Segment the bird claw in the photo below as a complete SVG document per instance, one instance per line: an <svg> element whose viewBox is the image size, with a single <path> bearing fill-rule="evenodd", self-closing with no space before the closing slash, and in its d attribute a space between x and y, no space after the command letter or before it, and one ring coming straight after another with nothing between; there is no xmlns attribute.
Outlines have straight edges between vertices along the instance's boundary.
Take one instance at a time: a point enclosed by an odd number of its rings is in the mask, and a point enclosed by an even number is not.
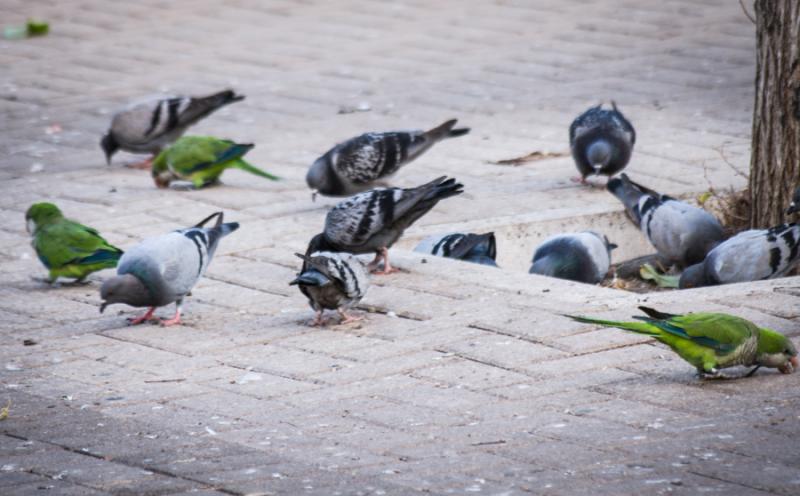
<svg viewBox="0 0 800 496"><path fill-rule="evenodd" d="M348 323L359 322L365 320L364 316L358 315L359 316L353 315L349 315L342 311L339 311L341 318L339 325L350 324Z"/></svg>
<svg viewBox="0 0 800 496"><path fill-rule="evenodd" d="M393 267L390 266L389 268L385 268L378 270L377 266L373 269L369 271L372 273L378 275L387 275L401 271L400 269Z"/></svg>
<svg viewBox="0 0 800 496"><path fill-rule="evenodd" d="M161 327L167 327L177 325L182 325L182 322L179 316L176 318L163 320L159 319L159 323Z"/></svg>

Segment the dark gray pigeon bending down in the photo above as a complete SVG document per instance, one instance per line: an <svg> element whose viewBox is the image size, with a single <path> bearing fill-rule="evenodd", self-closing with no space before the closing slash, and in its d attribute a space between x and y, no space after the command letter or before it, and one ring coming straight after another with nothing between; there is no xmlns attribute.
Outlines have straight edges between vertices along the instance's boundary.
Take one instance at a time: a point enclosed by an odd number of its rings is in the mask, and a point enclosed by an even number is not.
<svg viewBox="0 0 800 496"><path fill-rule="evenodd" d="M381 274L388 274L396 270L390 266L387 249L394 244L408 227L433 208L439 201L463 193L463 186L454 179L443 176L421 186L407 189L395 188L378 188L352 196L336 205L326 216L324 231L311 239L306 255L319 251L348 252L358 254L375 252L375 258L369 265L370 270L375 270L382 258L384 262L384 268Z"/></svg>
<svg viewBox="0 0 800 496"><path fill-rule="evenodd" d="M337 310L342 319L340 323L348 323L363 319L349 315L345 312L358 303L365 295L369 286L369 275L362 261L352 254L321 251L305 255L295 254L303 260L303 265L300 273L289 285L297 285L302 293L308 298L310 306L317 312L315 319L311 322L312 326L324 326L323 309Z"/></svg>
<svg viewBox="0 0 800 496"><path fill-rule="evenodd" d="M615 102L611 101L612 110L602 110L602 104L589 109L575 119L570 126L569 133L570 148L577 168L581 175L579 179L582 184L586 184L586 177L590 175L601 175L612 176L626 167L630 159L636 136L634 128L617 108Z"/></svg>
<svg viewBox="0 0 800 496"><path fill-rule="evenodd" d="M793 223L779 225L768 229L744 231L730 238L710 251L702 262L687 268L681 275L678 285L680 289L770 279L784 276L800 263L800 225Z"/></svg>
<svg viewBox="0 0 800 496"><path fill-rule="evenodd" d="M390 176L402 167L420 156L436 143L444 139L465 135L469 132L469 128L454 129L457 120L452 119L430 130L401 131L377 133L367 133L338 144L315 161L308 171L306 178L307 184L315 192L327 196L346 196L370 189L377 180Z"/></svg>
<svg viewBox="0 0 800 496"><path fill-rule="evenodd" d="M611 179L607 185L608 190L622 202L628 214L641 230L662 257L682 268L701 262L709 251L724 239L723 227L714 216L703 209L658 193L632 181L624 173L618 178Z"/></svg>
<svg viewBox="0 0 800 496"><path fill-rule="evenodd" d="M610 253L617 245L610 243L606 237L592 231L585 231L578 233L561 234L546 239L537 249L534 254L532 266L529 273L554 277L592 284L598 283L604 279L610 267Z"/></svg>
<svg viewBox="0 0 800 496"><path fill-rule="evenodd" d="M496 242L494 232L484 233L485 234L461 233L454 233L442 235L435 235L425 238L415 247L413 251L462 260L469 262L497 267L496 260Z"/></svg>
<svg viewBox="0 0 800 496"><path fill-rule="evenodd" d="M237 95L231 90L226 90L204 97L177 96L173 97L156 97L133 103L118 112L113 116L110 128L100 143L109 164L114 153L119 149L134 153L151 153L153 157L133 166L139 168L149 168L154 157L165 147L178 139L191 126L220 108L231 103L243 100L245 96Z"/></svg>
<svg viewBox="0 0 800 496"><path fill-rule="evenodd" d="M189 293L206 270L212 259L220 239L239 228L238 222L223 223L223 212L216 212L195 226L146 239L130 249L120 258L117 268L117 276L105 281L100 290L103 302L100 308L101 314L109 304L123 303L136 307L150 307L145 314L129 321L132 326L152 319L155 308L176 302L176 312L172 319L161 321L164 326L180 324L181 308L184 297ZM217 220L213 227L202 227L216 216Z"/></svg>

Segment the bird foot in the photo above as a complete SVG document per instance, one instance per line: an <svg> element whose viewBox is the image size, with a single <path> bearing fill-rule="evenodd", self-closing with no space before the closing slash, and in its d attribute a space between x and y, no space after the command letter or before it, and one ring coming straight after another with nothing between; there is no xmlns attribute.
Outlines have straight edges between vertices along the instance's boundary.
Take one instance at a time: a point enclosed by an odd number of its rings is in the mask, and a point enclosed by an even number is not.
<svg viewBox="0 0 800 496"><path fill-rule="evenodd" d="M589 184L584 177L570 177L570 181L576 183L578 183L582 185L589 185Z"/></svg>
<svg viewBox="0 0 800 496"><path fill-rule="evenodd" d="M349 315L342 311L339 311L341 318L339 325L350 324L348 323L359 322L365 320L364 316L358 315Z"/></svg>
<svg viewBox="0 0 800 496"><path fill-rule="evenodd" d="M140 324L144 322L153 320L158 321L158 318L154 318L153 314L156 307L150 307L147 312L139 317L133 318L128 318L127 321L129 325L136 325Z"/></svg>
<svg viewBox="0 0 800 496"><path fill-rule="evenodd" d="M400 272L401 270L395 267L389 266L390 267L385 267L382 269L378 270L377 266L376 268L370 270L371 273L378 275L388 275L393 273Z"/></svg>
<svg viewBox="0 0 800 496"><path fill-rule="evenodd" d="M147 170L152 169L152 164L154 160L154 156L139 162L129 163L125 164L125 167L134 169Z"/></svg>
<svg viewBox="0 0 800 496"><path fill-rule="evenodd" d="M61 286L61 283L57 282L57 279L52 279L45 277L35 276L31 276L31 280L38 283L42 283L47 285L53 288L57 288Z"/></svg>
<svg viewBox="0 0 800 496"><path fill-rule="evenodd" d="M178 316L171 319L160 319L159 322L161 327L167 327L177 325L182 325L182 320L181 322L180 316Z"/></svg>
<svg viewBox="0 0 800 496"><path fill-rule="evenodd" d="M325 327L327 324L327 319L323 318L321 314L319 314L312 320L307 323L308 326L313 327Z"/></svg>

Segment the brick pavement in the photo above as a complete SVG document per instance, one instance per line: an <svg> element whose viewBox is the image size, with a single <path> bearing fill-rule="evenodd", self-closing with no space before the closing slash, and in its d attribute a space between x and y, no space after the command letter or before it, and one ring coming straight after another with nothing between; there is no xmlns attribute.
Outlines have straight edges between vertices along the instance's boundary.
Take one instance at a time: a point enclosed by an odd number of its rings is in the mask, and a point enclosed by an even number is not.
<svg viewBox="0 0 800 496"><path fill-rule="evenodd" d="M510 167L492 163L536 151L567 153L566 130L574 115L600 100L614 98L636 126L639 138L629 172L647 185L678 195L743 185L748 162L755 32L735 2L636 2L586 1L486 2L224 1L107 3L0 0L3 23L21 22L31 13L50 20L52 31L46 38L0 42L0 179L3 183L0 198L0 333L0 403L11 401L10 416L0 423L0 489L7 494L146 494L698 494L797 494L800 481L796 377L765 372L741 381L698 383L687 366L648 339L567 321L556 314L570 310L625 318L641 302L674 310L729 310L798 337L798 278L699 290L639 295L526 275L536 242L556 231L596 227L623 246L614 257L642 255L648 248L608 193L576 187L569 156ZM287 284L298 267L294 255L320 227L329 199L311 203L302 179L310 161L337 141L368 130L430 126L453 116L474 129L470 135L438 146L399 174L394 183L408 187L447 173L464 182L466 194L443 203L411 229L392 254L405 272L376 280L362 306L366 323L315 330L304 325L312 314L301 294ZM29 203L47 198L124 248L142 238L192 223L218 208L243 226L222 245L207 275L188 299L185 327L124 326L128 308L97 314L99 281L112 272L95 274L90 286L49 289L29 278L42 273L24 230L23 214ZM97 143L113 109L132 98L159 91L206 92L231 85L249 97L198 125L194 130L257 143L252 161L286 178L280 183L259 182L236 170L224 174L224 186L195 192L158 191L141 171L106 165ZM496 230L502 271L408 253L424 235L451 229ZM371 111L340 114L340 109L361 106Z"/></svg>

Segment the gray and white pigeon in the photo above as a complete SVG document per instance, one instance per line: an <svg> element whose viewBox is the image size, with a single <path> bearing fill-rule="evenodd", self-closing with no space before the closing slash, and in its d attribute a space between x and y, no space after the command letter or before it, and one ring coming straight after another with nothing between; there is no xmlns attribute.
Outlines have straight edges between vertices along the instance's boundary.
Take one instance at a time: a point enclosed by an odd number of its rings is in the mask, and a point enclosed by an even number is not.
<svg viewBox="0 0 800 496"><path fill-rule="evenodd" d="M703 261L687 268L680 276L679 285L680 289L770 279L784 276L800 263L800 225L796 223L779 225L768 229L759 229L743 231L720 244L708 253Z"/></svg>
<svg viewBox="0 0 800 496"><path fill-rule="evenodd" d="M569 130L569 138L572 155L581 177L574 179L586 185L586 177L590 175L601 175L612 176L626 167L630 159L636 136L634 128L617 108L615 102L611 101L612 110L603 110L601 104L589 109L576 118L572 123Z"/></svg>
<svg viewBox="0 0 800 496"><path fill-rule="evenodd" d="M532 264L529 273L554 277L592 284L598 283L604 279L610 267L610 253L617 245L610 243L606 237L592 231L586 231L577 233L559 234L546 239L535 251Z"/></svg>
<svg viewBox="0 0 800 496"><path fill-rule="evenodd" d="M357 257L349 253L340 253L324 251L318 251L309 255L295 254L304 261L301 271L289 285L297 285L302 293L308 298L310 306L317 312L315 319L311 322L312 326L324 326L323 309L337 310L342 319L340 323L347 323L362 320L362 318L349 315L345 312L361 301L369 287L369 275L362 261Z"/></svg>
<svg viewBox="0 0 800 496"><path fill-rule="evenodd" d="M116 276L104 282L100 290L103 301L100 308L101 314L109 304L123 303L136 307L150 307L143 316L129 320L130 324L135 325L152 319L155 308L176 302L176 312L172 319L160 321L165 326L180 324L181 308L184 297L190 292L210 264L220 239L239 228L238 222L223 223L223 212L216 212L194 226L147 239L126 251L119 261ZM216 217L216 223L212 228L203 226Z"/></svg>
<svg viewBox="0 0 800 496"><path fill-rule="evenodd" d="M790 204L787 210L786 209L786 214L789 215L795 213L800 212L800 187L796 188L794 193Z"/></svg>
<svg viewBox="0 0 800 496"><path fill-rule="evenodd" d="M469 128L453 128L458 120L452 119L428 131L422 130L366 133L348 140L335 146L315 161L307 172L306 181L315 196L317 193L327 196L346 196L370 189L376 181L389 176L424 153L436 143L444 139L465 135L469 132Z"/></svg>
<svg viewBox="0 0 800 496"><path fill-rule="evenodd" d="M381 258L384 262L384 269L379 273L388 274L396 270L391 267L388 256L388 250L401 236L408 227L433 208L439 201L463 193L463 186L454 179L442 176L426 184L413 188L378 188L352 196L336 205L326 216L324 231L316 236L310 241L306 254L321 251L348 252L358 254L375 252L375 259L368 265L371 271L376 270Z"/></svg>
<svg viewBox="0 0 800 496"><path fill-rule="evenodd" d="M423 253L497 267L496 260L496 240L493 232L483 234L463 233L454 233L430 236L424 239L414 248L415 252Z"/></svg>
<svg viewBox="0 0 800 496"><path fill-rule="evenodd" d="M710 250L724 239L723 227L714 216L705 210L656 192L632 181L624 173L618 178L613 178L608 182L607 189L623 203L629 216L639 227L660 255L670 262L683 268L701 262Z"/></svg>
<svg viewBox="0 0 800 496"><path fill-rule="evenodd" d="M153 97L131 104L114 114L109 130L99 142L109 164L114 153L119 150L135 153L149 153L154 156L132 167L148 168L155 156L165 147L178 139L191 126L225 105L243 100L244 96L235 94L233 90L226 90L204 97L175 96L171 97Z"/></svg>

